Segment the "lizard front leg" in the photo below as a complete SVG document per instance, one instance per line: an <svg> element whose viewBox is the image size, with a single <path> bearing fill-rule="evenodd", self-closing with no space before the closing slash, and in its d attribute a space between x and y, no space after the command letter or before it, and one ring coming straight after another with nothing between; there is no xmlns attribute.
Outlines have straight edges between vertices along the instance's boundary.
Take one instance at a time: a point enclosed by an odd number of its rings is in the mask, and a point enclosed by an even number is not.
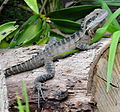
<svg viewBox="0 0 120 112"><path fill-rule="evenodd" d="M77 44L76 47L77 48L81 50L86 50L93 49L99 47L99 45L98 47L99 43L95 43L91 45L89 45L86 43L80 43L82 44Z"/></svg>
<svg viewBox="0 0 120 112"><path fill-rule="evenodd" d="M38 93L38 107L40 107L40 97L41 95L44 101L45 99L43 93L42 89L43 90L42 86L41 88L41 83L42 83L54 77L55 73L55 67L51 57L47 55L44 56L45 68L47 72L48 73L37 77L34 82L35 88L37 89Z"/></svg>

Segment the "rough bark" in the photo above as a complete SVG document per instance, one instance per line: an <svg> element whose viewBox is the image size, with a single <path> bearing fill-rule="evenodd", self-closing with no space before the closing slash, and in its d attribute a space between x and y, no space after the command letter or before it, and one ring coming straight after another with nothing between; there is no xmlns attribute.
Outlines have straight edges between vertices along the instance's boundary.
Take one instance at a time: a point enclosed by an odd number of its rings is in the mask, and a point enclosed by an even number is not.
<svg viewBox="0 0 120 112"><path fill-rule="evenodd" d="M51 112L55 112L52 110L57 110L60 112L66 112L70 111L74 112L81 111L79 112L89 111L93 112L95 109L96 104L93 99L93 91L95 91L96 90L92 88L93 82L93 74L95 71L95 66L97 63L101 55L108 48L110 43L110 39L103 39L99 42L101 43L101 47L98 49L93 49L86 51L81 51L63 59L59 59L59 60L55 62L56 69L56 73L54 78L46 82L45 85L49 88L53 88L57 86L61 86L59 87L63 89L68 89L69 97L63 101L59 102L53 102L55 101L50 102L53 103L52 105L48 103L43 103L43 107L41 108L52 108L48 110ZM22 96L22 92L21 87L22 81L25 80L27 84L28 91L29 97L29 102L34 103L37 105L37 100L36 95L32 92L33 90L33 84L34 80L36 77L45 73L44 67L43 67L30 71L18 74L14 76L7 78L8 95L9 99L10 106L14 104L16 102L15 97L16 92L20 94L20 96ZM36 55L32 52L36 52L39 48L44 48L44 46L33 46L29 47L24 47L16 49L4 50L0 50L1 54L0 59L1 57L0 63L2 63L2 69L4 69L11 66L22 62L32 57L32 55ZM48 94L48 97L52 97L49 95L50 91L49 90L45 92Z"/></svg>
<svg viewBox="0 0 120 112"><path fill-rule="evenodd" d="M8 102L7 93L7 89L5 79L4 73L1 71L0 72L0 112L8 112Z"/></svg>

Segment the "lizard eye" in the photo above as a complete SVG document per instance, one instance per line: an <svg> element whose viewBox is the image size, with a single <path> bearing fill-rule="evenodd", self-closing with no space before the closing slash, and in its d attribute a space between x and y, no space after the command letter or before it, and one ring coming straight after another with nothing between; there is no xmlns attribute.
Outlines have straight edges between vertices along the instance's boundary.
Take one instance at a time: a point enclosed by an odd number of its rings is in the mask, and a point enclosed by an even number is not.
<svg viewBox="0 0 120 112"><path fill-rule="evenodd" d="M99 15L99 13L96 13L96 15Z"/></svg>

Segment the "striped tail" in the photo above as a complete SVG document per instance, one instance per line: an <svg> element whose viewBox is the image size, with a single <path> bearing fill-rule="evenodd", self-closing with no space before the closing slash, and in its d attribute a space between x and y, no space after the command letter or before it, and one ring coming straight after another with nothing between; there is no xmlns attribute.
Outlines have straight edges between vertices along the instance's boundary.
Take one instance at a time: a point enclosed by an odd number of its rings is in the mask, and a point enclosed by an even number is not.
<svg viewBox="0 0 120 112"><path fill-rule="evenodd" d="M39 54L26 61L22 63L11 67L6 69L5 71L5 75L6 77L19 73L31 70L39 67L43 65L44 64L44 60L43 56L42 56Z"/></svg>

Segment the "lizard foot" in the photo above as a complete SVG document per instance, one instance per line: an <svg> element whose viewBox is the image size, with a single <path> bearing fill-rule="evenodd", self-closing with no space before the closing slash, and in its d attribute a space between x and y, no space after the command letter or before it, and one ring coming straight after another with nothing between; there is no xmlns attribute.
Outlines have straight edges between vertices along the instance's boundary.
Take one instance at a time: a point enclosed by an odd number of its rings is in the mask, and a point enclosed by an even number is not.
<svg viewBox="0 0 120 112"><path fill-rule="evenodd" d="M37 90L38 98L38 108L40 108L40 104L41 100L47 101L47 98L46 100L45 95L43 91L46 91L48 88L44 86L41 85L41 83L37 84L39 83L35 84L35 93Z"/></svg>

